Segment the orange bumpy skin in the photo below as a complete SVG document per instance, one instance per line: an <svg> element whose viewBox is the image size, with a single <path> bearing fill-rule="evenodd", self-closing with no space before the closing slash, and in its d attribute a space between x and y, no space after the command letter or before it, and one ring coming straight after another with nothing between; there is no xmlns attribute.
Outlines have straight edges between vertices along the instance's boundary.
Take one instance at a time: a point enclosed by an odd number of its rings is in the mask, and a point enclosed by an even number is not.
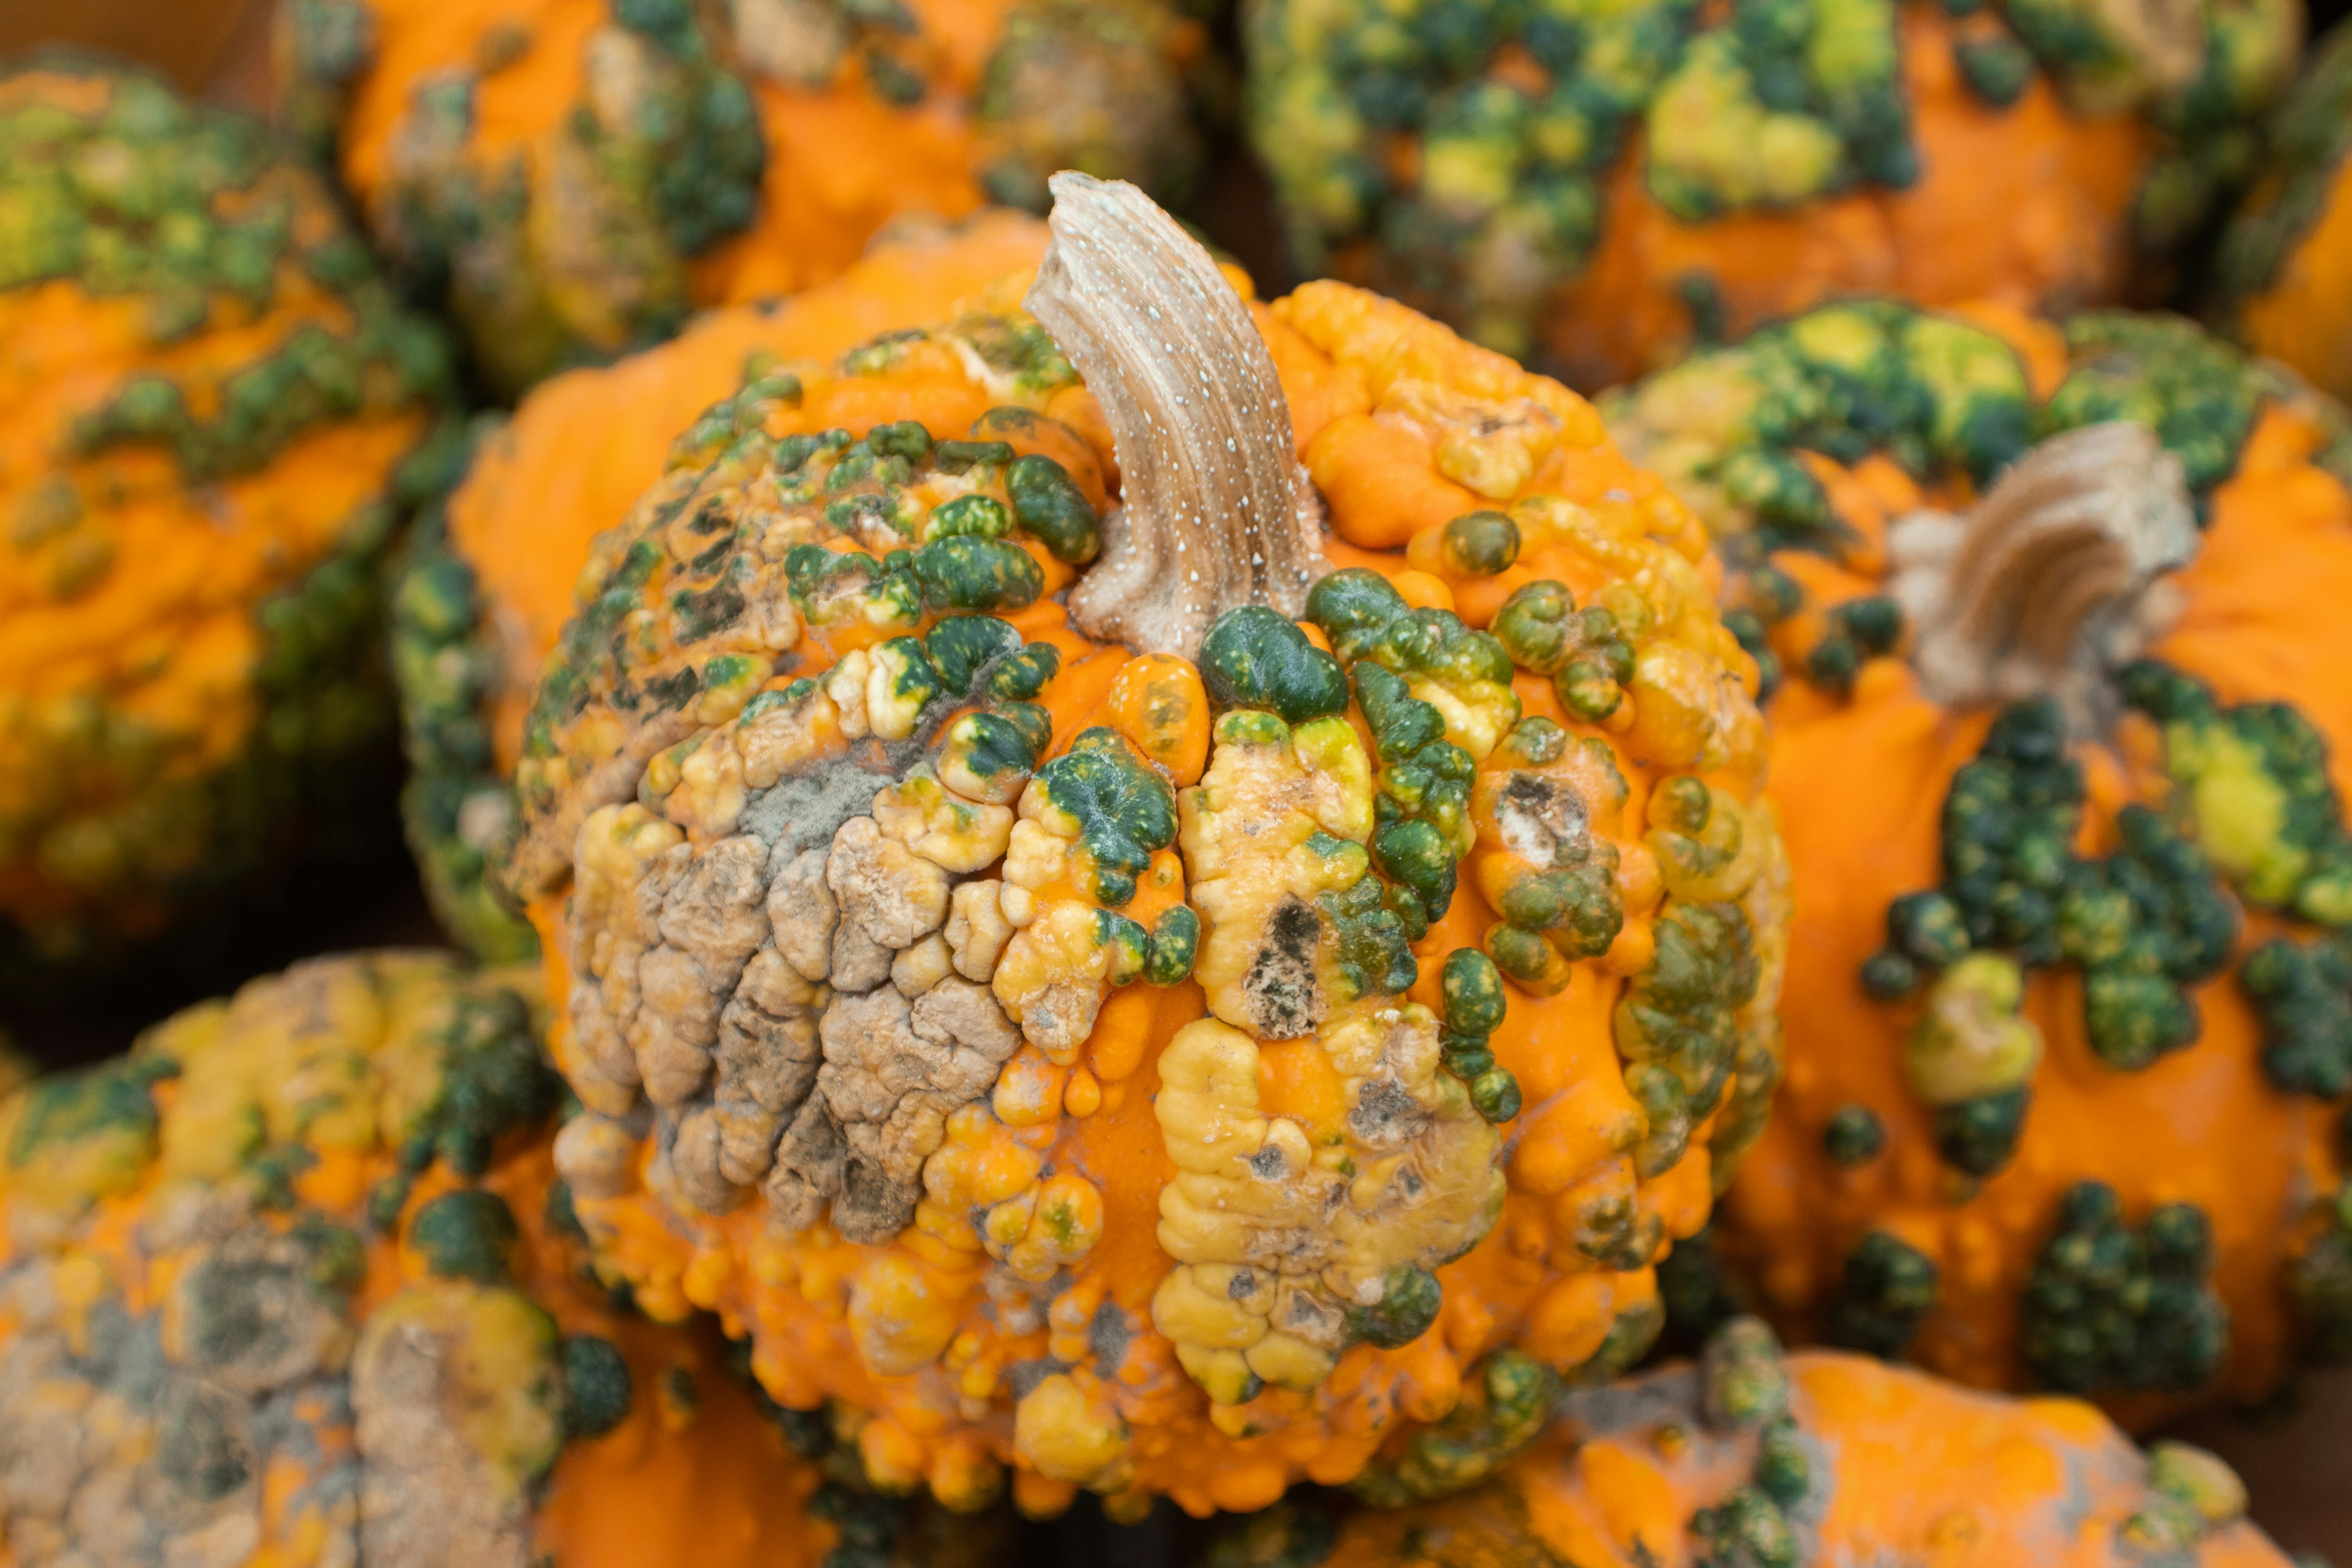
<svg viewBox="0 0 2352 1568"><path fill-rule="evenodd" d="M1803 0L1784 7L1768 31L1726 11L1657 0L1592 16L1541 7L1412 23L1363 0L1264 0L1247 27L1253 137L1272 174L1302 267L1392 290L1486 342L1594 388L1660 367L1687 350L1843 293L1881 289L1930 305L1988 298L2031 309L2116 300L2137 270L2170 256L2232 176L2207 137L2241 135L2291 77L2301 24L2288 5L2122 25L2066 5L2019 0L1958 14L1927 0Z"/></svg>
<svg viewBox="0 0 2352 1568"><path fill-rule="evenodd" d="M1034 267L1045 247L1045 226L1023 216L992 210L954 227L912 228L883 241L842 276L780 304L711 311L673 341L613 366L569 373L533 388L509 422L478 445L441 521L428 517L406 552L394 596L393 651L411 772L403 803L409 837L440 921L484 960L517 960L537 951L530 928L483 883L483 866L513 819L510 785L533 686L572 608L571 588L593 539L659 476L674 435L763 362L827 359L877 334L948 317L959 300L1010 273Z"/></svg>
<svg viewBox="0 0 2352 1568"><path fill-rule="evenodd" d="M663 1330L615 1310L586 1275L544 1121L556 1088L540 1062L529 1003L507 984L430 953L384 953L314 960L160 1024L124 1059L35 1082L0 1107L0 1493L8 1562L22 1568L110 1554L305 1567L339 1563L599 1565L688 1559L815 1568L837 1537L807 1510L823 1480L730 1377L710 1336Z"/></svg>
<svg viewBox="0 0 2352 1568"><path fill-rule="evenodd" d="M430 326L400 311L314 178L280 157L262 126L184 103L149 78L90 68L16 72L0 78L0 199L11 215L0 248L0 961L90 962L161 931L201 894L279 867L293 825L367 777L388 783L388 697L373 659L382 553L433 465L402 466L430 433L447 394L445 351Z"/></svg>
<svg viewBox="0 0 2352 1568"><path fill-rule="evenodd" d="M1196 182L1200 155L1186 75L1206 47L1203 30L1160 0L924 0L867 7L827 0L759 0L700 8L667 0L300 0L284 9L280 37L289 119L332 157L379 242L418 281L443 289L485 376L509 396L562 365L598 360L670 334L692 307L776 297L835 277L887 224L908 215L959 218L992 201L1042 208L1045 175L1066 165L1119 174L1176 197Z"/></svg>
<svg viewBox="0 0 2352 1568"><path fill-rule="evenodd" d="M2095 1394L2135 1424L2190 1398L2259 1394L2285 1376L2297 1352L2340 1357L2351 1309L2336 1131L2352 1071L2342 963L2343 789L2352 782L2352 705L2340 680L2338 595L2352 584L2352 450L2344 413L2176 319L2092 313L2062 330L2000 310L1941 316L1891 303L1828 308L1663 374L1610 405L1620 439L1675 473L1739 558L1734 621L1789 678L1774 701L1773 779L1800 892L1782 1016L1792 1046L1775 1115L1728 1199L1723 1245L1784 1323L1979 1384ZM1792 445L1777 413L1834 366L1901 415L1864 437L1829 415Z"/></svg>
<svg viewBox="0 0 2352 1568"><path fill-rule="evenodd" d="M2181 1444L2160 1444L2145 1455L2093 1408L2070 1399L1989 1396L1858 1356L1809 1352L1782 1359L1750 1319L1719 1335L1700 1365L1671 1368L1616 1388L1568 1394L1538 1444L1484 1489L1440 1504L1350 1518L1332 1539L1302 1513L1275 1514L1244 1533L1255 1560L1309 1568L1391 1568L1408 1563L1490 1568L1571 1562L1580 1568L1681 1568L1695 1562L1732 1561L1784 1568L1801 1563L1931 1562L1952 1568L2091 1568L2140 1563L2153 1556L2209 1568L2285 1568L2289 1559L2244 1517L2245 1488L2219 1458Z"/></svg>
<svg viewBox="0 0 2352 1568"><path fill-rule="evenodd" d="M2222 237L2212 318L2254 350L2290 366L2337 398L2352 398L2352 28L2339 26L2310 51L2303 76L2281 104L2270 125L2268 166Z"/></svg>
<svg viewBox="0 0 2352 1568"><path fill-rule="evenodd" d="M604 1268L659 1317L714 1310L777 1400L867 1412L859 1448L875 1480L973 1508L1004 1486L1032 1512L1094 1489L1124 1514L1165 1493L1193 1511L1262 1507L1301 1477L1337 1484L1370 1471L1407 1496L1468 1483L1508 1447L1449 1469L1428 1455L1423 1425L1536 1402L1559 1372L1622 1367L1657 1331L1654 1260L1700 1225L1773 1079L1783 887L1748 659L1719 623L1703 529L1661 484L1619 457L1580 399L1396 305L1322 283L1255 312L1339 564L1297 626L1264 609L1228 614L1194 656L1135 656L1078 636L1052 595L1084 572L1119 480L1119 445L1070 366L1010 299L821 364L776 365L693 426L665 477L597 547L524 734L513 879L536 897L563 1070L590 1110L559 1154ZM1482 627L1522 588L1580 618L1521 664ZM1589 634L1602 672L1568 702L1550 678ZM1444 546L1460 513L1516 561Z"/></svg>

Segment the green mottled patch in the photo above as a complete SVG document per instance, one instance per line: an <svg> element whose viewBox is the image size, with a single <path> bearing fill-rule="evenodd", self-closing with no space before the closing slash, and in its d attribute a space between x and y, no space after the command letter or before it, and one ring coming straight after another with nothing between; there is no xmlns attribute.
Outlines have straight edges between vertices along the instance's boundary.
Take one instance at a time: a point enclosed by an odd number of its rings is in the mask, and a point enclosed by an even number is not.
<svg viewBox="0 0 2352 1568"><path fill-rule="evenodd" d="M102 108L88 113L29 94L0 118L0 289L15 289L52 278L79 277L94 293L147 295L150 329L167 341L198 329L209 319L211 292L234 292L256 306L268 302L278 261L290 245L291 206L285 190L232 212L222 198L259 188L278 157L265 127L234 113L188 103L143 74L54 63L43 68L104 81L110 89Z"/></svg>
<svg viewBox="0 0 2352 1568"><path fill-rule="evenodd" d="M2328 776L2326 741L2303 714L2286 703L2218 704L2202 681L2152 660L2138 660L2120 673L2119 684L2126 701L2163 726L2166 773L2172 785L2168 812L2242 897L2334 928L2352 924L2352 833L2346 828L2341 803Z"/></svg>
<svg viewBox="0 0 2352 1568"><path fill-rule="evenodd" d="M2210 1226L2201 1209L2184 1204L2157 1207L2137 1228L2125 1223L2115 1191L2097 1182L2084 1182L2065 1194L2054 1230L2038 1256L2020 1302L2020 1353L2038 1386L2069 1394L2190 1393L2205 1387L2218 1373L2228 1346L2228 1313L2211 1287L2212 1249Z"/></svg>
<svg viewBox="0 0 2352 1568"><path fill-rule="evenodd" d="M2275 937L2250 952L2238 973L2239 984L2253 1005L2263 1026L2264 1075L2279 1091L2338 1100L2352 1085L2352 955L2342 936L2329 935L2305 942Z"/></svg>
<svg viewBox="0 0 2352 1568"><path fill-rule="evenodd" d="M461 1175L477 1177L487 1170L499 1141L509 1133L537 1125L553 1110L561 1084L541 1054L529 1004L520 994L502 984L488 984L466 988L456 997L449 1023L438 1042L442 1064L440 1091L417 1119L401 1131L404 1163L419 1171L437 1156Z"/></svg>
<svg viewBox="0 0 2352 1568"><path fill-rule="evenodd" d="M2201 499L2231 476L2264 400L2289 393L2283 376L2179 317L2114 311L2080 313L2066 323L2070 372L2036 418L2036 435L2043 436L2110 420L2127 420L2146 426L2181 460L2190 489Z"/></svg>
<svg viewBox="0 0 2352 1568"><path fill-rule="evenodd" d="M133 1189L154 1155L160 1121L150 1089L157 1079L177 1075L175 1063L150 1057L114 1062L37 1079L18 1093L11 1113L0 1119L8 1129L5 1159L29 1192L63 1201L88 1202Z"/></svg>
<svg viewBox="0 0 2352 1568"><path fill-rule="evenodd" d="M1350 1309L1348 1324L1352 1337L1383 1349L1400 1349L1416 1340L1432 1326L1442 1305L1442 1288L1434 1275L1422 1269L1400 1268L1384 1279L1382 1299L1371 1306Z"/></svg>
<svg viewBox="0 0 2352 1568"><path fill-rule="evenodd" d="M1668 210L1690 222L1749 208L1785 206L1864 179L1899 188L1917 177L1906 104L1898 89L1892 4L1874 0L1745 0L1732 26L1696 37L1647 110L1650 190Z"/></svg>
<svg viewBox="0 0 2352 1568"><path fill-rule="evenodd" d="M2266 143L2269 175L2223 233L2215 264L2215 300L2225 320L2273 284L2289 258L2324 215L2346 156L2352 155L2352 29L2337 27L2310 52L2301 76L2268 122Z"/></svg>
<svg viewBox="0 0 2352 1568"><path fill-rule="evenodd" d="M467 950L487 963L521 962L536 957L539 943L530 925L500 898L488 870L516 814L510 784L497 772L486 714L499 679L495 657L484 632L481 603L473 571L449 546L443 510L436 505L419 521L395 567L391 608L390 651L410 773L400 797L404 827L436 917Z"/></svg>
<svg viewBox="0 0 2352 1568"><path fill-rule="evenodd" d="M1151 929L1141 977L1153 985L1166 986L1178 984L1190 976L1196 956L1201 932L1199 915L1188 906L1180 905L1164 911Z"/></svg>
<svg viewBox="0 0 2352 1568"><path fill-rule="evenodd" d="M1560 1384L1558 1374L1520 1352L1505 1350L1490 1355L1464 1382L1462 1400L1444 1420L1415 1434L1394 1459L1375 1459L1349 1487L1357 1496L1377 1507L1399 1507L1465 1490L1485 1479L1537 1436Z"/></svg>
<svg viewBox="0 0 2352 1568"><path fill-rule="evenodd" d="M430 1271L437 1278L468 1279L484 1284L502 1283L509 1276L520 1233L510 1209L497 1194L478 1189L461 1189L443 1194L424 1205L411 1222L407 1243L423 1256Z"/></svg>
<svg viewBox="0 0 2352 1568"><path fill-rule="evenodd" d="M1922 1253L1885 1231L1866 1233L1846 1255L1839 1291L1831 1307L1825 1336L1829 1342L1891 1360L1902 1356L1926 1317L1935 1310L1940 1299L1940 1276L1935 1264Z"/></svg>
<svg viewBox="0 0 2352 1568"><path fill-rule="evenodd" d="M971 312L953 321L943 334L961 343L1022 400L1039 404L1055 392L1079 383L1076 370L1039 323L1022 313Z"/></svg>
<svg viewBox="0 0 2352 1568"><path fill-rule="evenodd" d="M2196 1041L2199 1017L2188 991L2228 963L2238 917L2200 845L2156 812L2135 804L2116 814L2117 850L2095 860L2074 851L2084 792L2081 765L2067 754L2063 720L2054 701L2038 699L2012 705L1997 719L1978 757L1953 774L1942 818L1942 878L1936 890L1895 900L1888 910L1888 945L1864 965L1862 979L1872 994L1892 1000L1979 954L2006 953L2026 969L2074 965L2084 973L2084 1020L2093 1050L2111 1067L2135 1071ZM2003 1081L1971 1098L1937 1100L1938 1132L1948 1161L1972 1175L1988 1175L2006 1163L2021 1124L2030 1086ZM2154 679L2144 672L2130 684L2144 702Z"/></svg>
<svg viewBox="0 0 2352 1568"><path fill-rule="evenodd" d="M1811 450L1849 465L1881 451L1923 479L1955 474L1981 485L2026 449L2038 432L2024 366L2006 342L1980 327L1892 301L1861 301L1825 307L1759 330L1736 346L1706 351L1601 401L1605 418L1632 452L1664 474L1693 502L1720 541L1733 542L1739 565L1753 570L1771 550L1796 545L1836 554L1843 534L1823 490L1797 456ZM1775 620L1794 606L1776 606Z"/></svg>
<svg viewBox="0 0 2352 1568"><path fill-rule="evenodd" d="M2287 1294L2312 1360L2331 1365L2352 1363L2352 1187L2340 1187L2315 1217L2319 1220L2303 1247L2284 1269Z"/></svg>
<svg viewBox="0 0 2352 1568"><path fill-rule="evenodd" d="M1403 994L1416 980L1418 972L1406 927L1387 895L1389 887L1375 877L1360 876L1346 887L1321 894L1316 901L1338 943L1338 1000L1381 994Z"/></svg>
<svg viewBox="0 0 2352 1568"><path fill-rule="evenodd" d="M567 1432L574 1437L598 1437L613 1430L627 1416L633 1396L632 1377L625 1359L610 1341L593 1334L566 1336L562 1346Z"/></svg>
<svg viewBox="0 0 2352 1568"><path fill-rule="evenodd" d="M670 472L604 542L587 571L592 588L544 670L527 721L517 786L525 828L552 808L593 759L570 755L574 735L606 736L693 704L699 721L722 722L736 686L747 692L792 658L799 626L780 624L780 595L807 627L883 633L876 656L891 669L891 689L871 720L878 735L901 739L939 697L975 695L1009 704L1034 698L1059 668L1051 645L1026 645L993 613L1026 607L1044 592L1045 568L1022 541L1034 539L1051 553L1094 548L1075 535L1097 526L1082 495L1057 491L1055 507L1025 512L1013 481L1068 489L1066 476L1045 458L1026 468L1003 441L939 438L913 421L881 426L855 439L846 429L772 439L760 428L742 429L744 399L756 392L759 407L798 391L791 377L770 374L714 407L710 439L682 442ZM844 356L845 368L889 360L900 341L885 338ZM1000 409L974 423L981 434L1007 422Z"/></svg>
<svg viewBox="0 0 2352 1568"><path fill-rule="evenodd" d="M1026 552L1003 540L976 537L946 537L923 545L913 552L912 572L921 585L925 605L936 611L988 611L1022 608L1034 602L1043 589L1042 570Z"/></svg>
<svg viewBox="0 0 2352 1568"><path fill-rule="evenodd" d="M402 308L352 237L335 231L316 183L288 163L266 128L232 113L186 103L148 76L83 62L46 62L0 116L0 291L68 281L88 295L121 301L154 348L179 346L290 306L296 313L249 346L219 337L216 347L79 392L58 465L90 458L89 473L111 472L107 455L135 447L160 451L192 485L257 474L290 445L335 423L412 415L451 400L448 355L436 329ZM27 874L65 892L71 906L0 935L0 966L49 971L108 957L126 941L121 930L237 883L282 854L299 821L318 830L305 850L324 862L364 847L390 712L374 654L381 552L423 494L388 478L319 548L321 559L276 563L290 578L256 611L262 640L260 720L245 748L201 772L163 764L172 741L92 694L24 741L38 748L30 773L57 780L57 795L18 796L0 816L0 844ZM5 523L10 546L35 557L29 580L60 603L96 591L118 563L108 511L120 497L60 473L16 475L29 499ZM37 85L47 76L71 79L57 92Z"/></svg>
<svg viewBox="0 0 2352 1568"><path fill-rule="evenodd" d="M1616 1044L1635 1098L1662 1110L1634 1154L1636 1169L1645 1176L1662 1173L1680 1159L1692 1126L1713 1111L1729 1083L1740 1047L1738 1015L1752 999L1761 973L1752 931L1744 910L1735 904L1674 900L1654 923L1656 948L1649 964L1634 977L1612 1018Z"/></svg>
<svg viewBox="0 0 2352 1568"><path fill-rule="evenodd" d="M1293 726L1344 710L1348 703L1347 680L1337 659L1310 643L1302 631L1274 610L1247 605L1221 616L1203 639L1198 664L1210 699L1220 708L1265 709Z"/></svg>
<svg viewBox="0 0 2352 1568"><path fill-rule="evenodd" d="M1133 898L1139 875L1148 868L1152 854L1173 844L1178 830L1174 792L1164 777L1142 760L1116 731L1099 726L1079 733L1064 754L1045 763L1032 780L1049 809L1071 824L1091 863L1094 898L1106 906L1123 906Z"/></svg>
<svg viewBox="0 0 2352 1568"><path fill-rule="evenodd" d="M1328 638L1373 741L1377 787L1372 858L1387 889L1384 900L1411 941L1420 941L1452 905L1459 859L1475 841L1468 809L1474 759L1458 741L1486 749L1518 719L1518 700L1509 689L1511 663L1503 640L1471 629L1445 611L1411 609L1384 577L1363 568L1348 568L1324 576L1308 595L1307 616ZM1496 1080L1480 1104L1482 1110L1517 1105L1517 1087ZM1517 525L1500 513L1487 517L1516 540Z"/></svg>

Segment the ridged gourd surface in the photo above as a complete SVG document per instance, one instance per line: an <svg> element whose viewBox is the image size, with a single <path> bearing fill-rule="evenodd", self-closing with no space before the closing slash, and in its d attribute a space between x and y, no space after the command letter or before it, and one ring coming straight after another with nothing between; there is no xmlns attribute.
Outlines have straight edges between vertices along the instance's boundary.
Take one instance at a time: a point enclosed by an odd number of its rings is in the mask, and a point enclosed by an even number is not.
<svg viewBox="0 0 2352 1568"><path fill-rule="evenodd" d="M1160 483L1052 339L1019 309L1022 277L942 324L887 336L835 362L769 365L680 436L667 473L596 546L521 734L519 832L502 875L535 900L564 1074L588 1108L558 1152L600 1256L657 1316L716 1310L783 1405L848 1404L869 1474L968 1509L1001 1493L1048 1513L1087 1487L1129 1518L1165 1492L1191 1510L1261 1507L1304 1477L1406 1499L1465 1486L1521 1442L1559 1375L1604 1376L1639 1356L1659 1325L1652 1261L1699 1226L1769 1091L1784 886L1771 814L1759 805L1753 663L1715 616L1716 577L1696 518L1611 448L1585 403L1398 306L1339 284L1230 311L1278 382L1291 433L1272 466L1315 515L1275 521L1228 564L1286 557L1285 529L1304 526L1338 569L1297 595L1298 621L1260 605L1226 612L1190 654L1136 654L1076 632L1058 591L1082 604Z"/></svg>

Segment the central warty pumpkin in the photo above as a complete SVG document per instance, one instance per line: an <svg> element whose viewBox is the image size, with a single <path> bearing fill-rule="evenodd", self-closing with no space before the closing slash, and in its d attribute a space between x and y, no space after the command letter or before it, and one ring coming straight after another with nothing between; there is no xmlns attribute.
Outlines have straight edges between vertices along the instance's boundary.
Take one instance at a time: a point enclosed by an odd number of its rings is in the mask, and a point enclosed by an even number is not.
<svg viewBox="0 0 2352 1568"><path fill-rule="evenodd" d="M1700 1225L1770 1091L1784 889L1748 657L1720 622L1702 529L1660 483L1619 458L1581 400L1390 302L1331 284L1259 308L1133 188L1060 175L1052 250L1020 311L1014 289L824 364L770 364L679 437L667 474L596 546L523 731L508 880L530 897L549 959L559 1061L583 1104L557 1153L603 1267L658 1316L713 1309L783 1405L853 1407L868 1475L973 1508L1003 1487L1034 1513L1092 1489L1126 1517L1166 1493L1192 1510L1263 1506L1302 1476L1413 1497L1468 1484L1526 1437L1557 1381L1626 1366L1658 1331L1654 1261Z"/></svg>

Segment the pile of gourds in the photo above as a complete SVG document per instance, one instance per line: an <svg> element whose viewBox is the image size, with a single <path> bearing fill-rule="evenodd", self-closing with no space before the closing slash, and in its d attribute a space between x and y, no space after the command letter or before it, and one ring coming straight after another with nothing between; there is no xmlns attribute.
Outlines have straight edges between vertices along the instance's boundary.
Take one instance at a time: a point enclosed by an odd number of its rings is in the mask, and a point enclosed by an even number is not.
<svg viewBox="0 0 2352 1568"><path fill-rule="evenodd" d="M2138 1435L2195 1409L2273 1398L2352 1347L2352 32L2304 47L2293 6L1559 0L284 0L274 125L190 101L131 68L50 59L0 78L0 982L66 1011L162 974L244 981L92 1066L0 1071L0 1564L988 1563L1022 1560L1021 1517L1220 1515L1207 1564L2284 1563L2219 1458ZM413 876L452 947L319 956L257 979L233 969L255 909L369 904ZM1304 283L1272 300L1178 219L1248 145Z"/></svg>

